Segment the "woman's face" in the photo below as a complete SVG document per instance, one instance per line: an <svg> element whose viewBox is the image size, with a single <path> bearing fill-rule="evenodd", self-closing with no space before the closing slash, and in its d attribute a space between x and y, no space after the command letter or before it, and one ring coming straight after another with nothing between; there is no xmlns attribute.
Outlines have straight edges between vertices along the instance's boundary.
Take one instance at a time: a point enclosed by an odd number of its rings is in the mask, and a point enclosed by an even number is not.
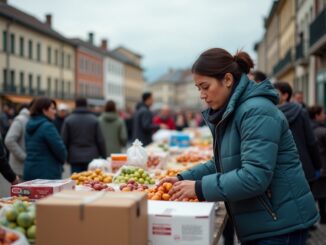
<svg viewBox="0 0 326 245"><path fill-rule="evenodd" d="M223 107L228 100L229 97L231 93L233 82L233 76L229 73L228 73L224 76L223 80L219 80L215 78L196 74L193 74L193 78L195 82L195 86L197 87L200 92L200 98L206 102L208 106L209 107L214 110L217 110Z"/></svg>
<svg viewBox="0 0 326 245"><path fill-rule="evenodd" d="M56 111L56 109L53 103L52 103L48 109L44 109L43 112L44 115L50 119L53 120L55 119Z"/></svg>

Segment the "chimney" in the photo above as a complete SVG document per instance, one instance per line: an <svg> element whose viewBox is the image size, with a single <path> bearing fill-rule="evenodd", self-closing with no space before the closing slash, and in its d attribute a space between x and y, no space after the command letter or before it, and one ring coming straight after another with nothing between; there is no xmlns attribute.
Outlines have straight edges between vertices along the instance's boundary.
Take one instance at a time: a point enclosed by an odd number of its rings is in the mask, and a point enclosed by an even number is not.
<svg viewBox="0 0 326 245"><path fill-rule="evenodd" d="M8 1L6 0L0 0L0 3L7 4L8 4Z"/></svg>
<svg viewBox="0 0 326 245"><path fill-rule="evenodd" d="M46 24L51 27L52 25L52 15L50 14L46 14Z"/></svg>
<svg viewBox="0 0 326 245"><path fill-rule="evenodd" d="M94 33L93 32L89 32L88 35L89 37L88 42L93 45L94 39Z"/></svg>
<svg viewBox="0 0 326 245"><path fill-rule="evenodd" d="M108 44L107 46L108 40L106 39L102 39L101 43L101 47L100 48L105 51L109 50L108 49Z"/></svg>

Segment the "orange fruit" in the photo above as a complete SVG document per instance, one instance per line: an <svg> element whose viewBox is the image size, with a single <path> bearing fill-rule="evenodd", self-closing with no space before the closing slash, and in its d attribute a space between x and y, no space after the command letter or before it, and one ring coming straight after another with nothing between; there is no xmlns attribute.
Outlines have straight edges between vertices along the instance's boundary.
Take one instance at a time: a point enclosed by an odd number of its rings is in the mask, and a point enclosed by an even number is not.
<svg viewBox="0 0 326 245"><path fill-rule="evenodd" d="M170 199L170 195L166 193L165 193L162 195L162 199L165 200L169 200Z"/></svg>
<svg viewBox="0 0 326 245"><path fill-rule="evenodd" d="M161 200L161 197L157 195L154 195L151 200Z"/></svg>
<svg viewBox="0 0 326 245"><path fill-rule="evenodd" d="M163 185L168 193L169 190L170 192L170 190L172 187L173 186L172 183L167 182L163 184Z"/></svg>

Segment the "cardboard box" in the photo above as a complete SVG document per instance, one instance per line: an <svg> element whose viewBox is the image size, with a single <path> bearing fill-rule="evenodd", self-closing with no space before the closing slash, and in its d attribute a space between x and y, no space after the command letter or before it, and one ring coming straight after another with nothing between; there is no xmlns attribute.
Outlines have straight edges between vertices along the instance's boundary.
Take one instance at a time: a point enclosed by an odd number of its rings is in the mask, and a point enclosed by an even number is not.
<svg viewBox="0 0 326 245"><path fill-rule="evenodd" d="M124 245L146 245L148 240L147 229L147 197L145 193L138 193L134 192L130 193L98 192L84 192L64 191L39 201L38 200L36 208L37 237L36 244L45 245L72 245L76 244L81 245L105 245L109 244Z"/></svg>
<svg viewBox="0 0 326 245"><path fill-rule="evenodd" d="M56 180L52 180L36 179L34 180L20 183L16 185L11 186L11 196L26 196L30 198L31 199L39 199L53 194L59 192L63 190L70 190L74 189L75 185L74 181L70 179Z"/></svg>
<svg viewBox="0 0 326 245"><path fill-rule="evenodd" d="M213 240L215 213L215 203L202 203L182 202L152 201L148 200L148 231L149 241L148 245L169 245L173 244L184 245L211 245Z"/></svg>

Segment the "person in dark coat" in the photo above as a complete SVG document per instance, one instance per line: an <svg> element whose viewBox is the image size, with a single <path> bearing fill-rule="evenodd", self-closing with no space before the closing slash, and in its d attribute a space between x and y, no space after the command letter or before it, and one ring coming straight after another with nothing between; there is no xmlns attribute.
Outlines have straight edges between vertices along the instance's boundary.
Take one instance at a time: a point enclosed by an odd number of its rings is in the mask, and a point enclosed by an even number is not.
<svg viewBox="0 0 326 245"><path fill-rule="evenodd" d="M27 181L35 179L61 179L63 170L63 165L66 159L67 153L65 146L53 122L56 112L56 102L46 97L42 97L35 100L30 110L31 117L26 126L25 138L26 156L24 163L23 179Z"/></svg>
<svg viewBox="0 0 326 245"><path fill-rule="evenodd" d="M71 173L77 172L75 173L81 172L87 170L88 165L93 159L101 157L106 159L106 148L104 138L100 126L99 122L97 118L92 112L87 109L87 100L84 98L78 98L75 102L76 109L66 118L62 127L61 133L65 144L68 150L68 162L71 166Z"/></svg>
<svg viewBox="0 0 326 245"><path fill-rule="evenodd" d="M66 117L68 116L68 111L69 109L67 105L63 103L58 105L58 111L54 121L54 123L60 135L62 127L62 126Z"/></svg>
<svg viewBox="0 0 326 245"><path fill-rule="evenodd" d="M297 103L290 102L292 94L292 88L288 83L284 82L275 82L274 87L280 92L280 98L279 109L283 112L287 119L295 142L299 152L300 158L305 174L306 178L311 185L318 177L318 172L321 166L321 161L315 136L311 127L309 116L306 110L301 107L303 106Z"/></svg>
<svg viewBox="0 0 326 245"><path fill-rule="evenodd" d="M6 180L12 184L17 184L19 180L19 178L14 172L9 164L6 154L5 146L4 145L2 139L0 135L0 172Z"/></svg>
<svg viewBox="0 0 326 245"><path fill-rule="evenodd" d="M318 142L319 152L321 157L322 163L320 178L312 186L312 191L315 197L318 201L319 210L321 218L320 221L321 224L326 224L326 134L325 119L325 115L322 107L317 105L309 108L309 113L311 120L312 127Z"/></svg>
<svg viewBox="0 0 326 245"><path fill-rule="evenodd" d="M161 128L165 127L161 125L157 125L153 124L153 115L150 109L153 103L153 97L151 93L147 92L142 95L142 103L138 105L138 109L135 114L133 124L133 141L136 139L140 140L143 144L145 146L151 143L152 141L152 133Z"/></svg>

